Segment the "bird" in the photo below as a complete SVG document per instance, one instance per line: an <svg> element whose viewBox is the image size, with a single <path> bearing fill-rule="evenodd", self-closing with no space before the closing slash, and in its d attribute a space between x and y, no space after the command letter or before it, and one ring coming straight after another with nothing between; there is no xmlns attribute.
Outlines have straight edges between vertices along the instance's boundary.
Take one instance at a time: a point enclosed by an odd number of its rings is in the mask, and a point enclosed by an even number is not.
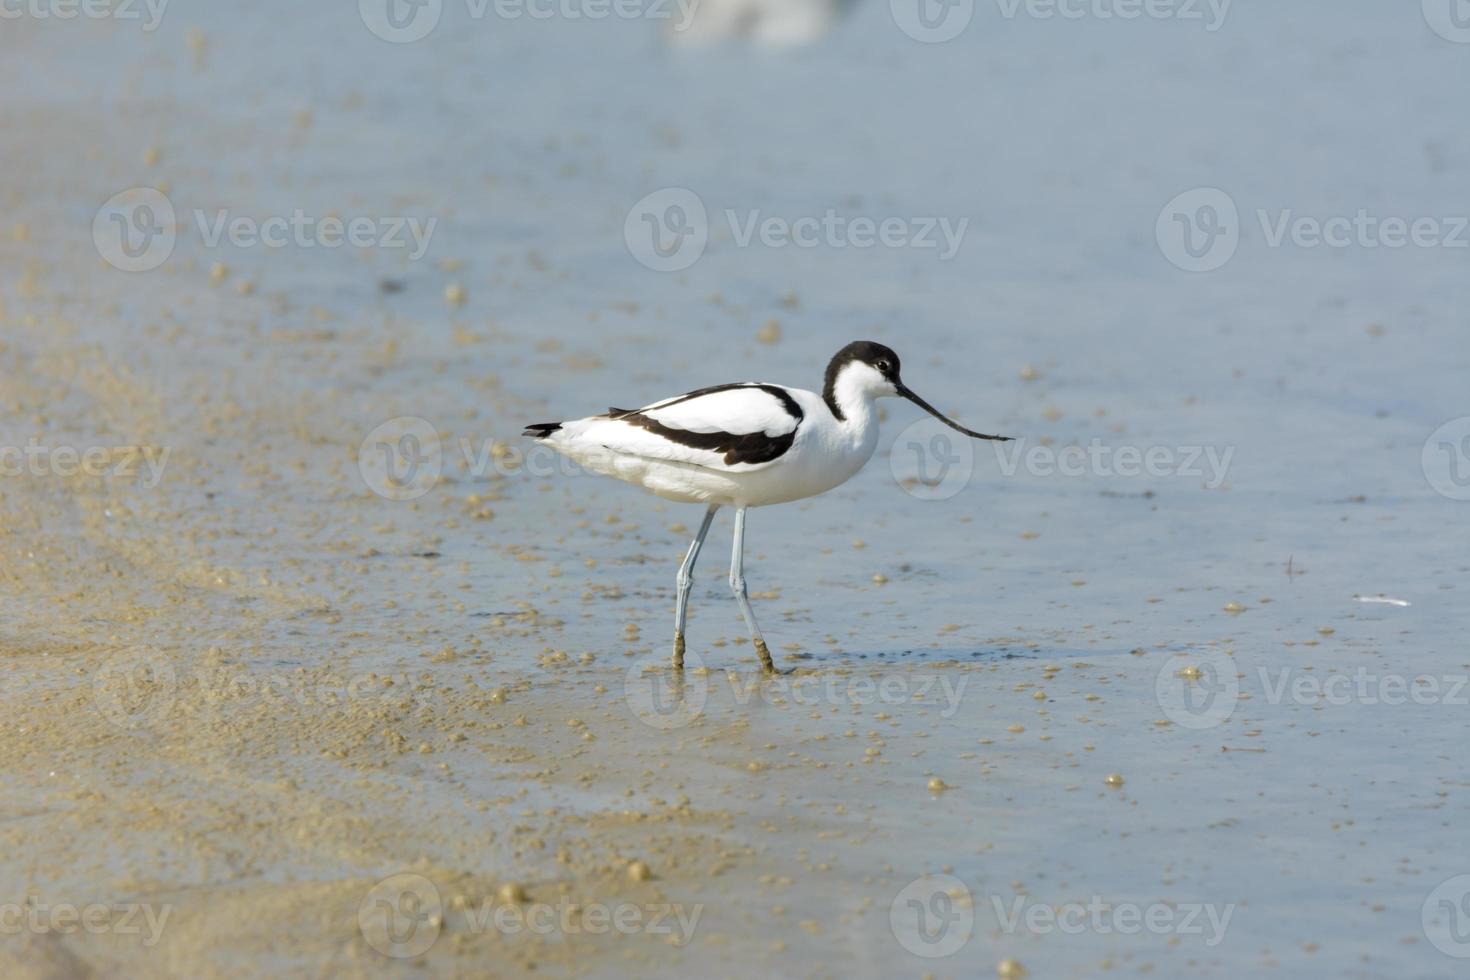
<svg viewBox="0 0 1470 980"><path fill-rule="evenodd" d="M764 671L776 671L748 598L743 558L747 510L816 496L843 484L865 465L878 446L877 398L904 397L952 429L977 440L1010 441L1014 438L973 431L946 417L902 382L900 357L886 345L871 341L855 341L844 346L828 361L821 393L764 382L742 382L702 388L635 409L610 408L606 413L573 420L531 424L523 432L590 471L637 485L668 501L705 504L702 522L677 571L672 666L682 670L686 648L685 623L694 566L718 509L728 506L735 510L729 583Z"/></svg>
<svg viewBox="0 0 1470 980"><path fill-rule="evenodd" d="M857 0L699 0L683 15L665 20L664 37L669 43L687 46L703 46L733 39L746 40L771 48L795 48L810 44L824 37L848 15Z"/></svg>

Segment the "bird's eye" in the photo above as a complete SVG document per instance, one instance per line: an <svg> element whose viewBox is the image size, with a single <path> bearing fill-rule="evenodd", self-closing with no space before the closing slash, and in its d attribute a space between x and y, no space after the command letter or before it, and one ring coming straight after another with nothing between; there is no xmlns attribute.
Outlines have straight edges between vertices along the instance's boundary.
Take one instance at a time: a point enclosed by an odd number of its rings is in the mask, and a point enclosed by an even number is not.
<svg viewBox="0 0 1470 980"><path fill-rule="evenodd" d="M876 367L882 372L887 372L891 366L887 360L880 360L876 363Z"/></svg>

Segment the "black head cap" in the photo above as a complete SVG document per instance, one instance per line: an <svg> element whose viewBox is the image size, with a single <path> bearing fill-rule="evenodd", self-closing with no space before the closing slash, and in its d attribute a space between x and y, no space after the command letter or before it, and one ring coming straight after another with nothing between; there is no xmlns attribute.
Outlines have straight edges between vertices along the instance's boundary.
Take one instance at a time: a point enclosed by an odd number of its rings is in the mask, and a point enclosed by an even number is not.
<svg viewBox="0 0 1470 980"><path fill-rule="evenodd" d="M847 345L835 354L827 366L823 393L824 399L838 419L845 418L835 398L835 387L838 376L846 365L853 362L861 362L872 366L891 382L898 383L900 375L900 361L898 355L887 346L871 341L855 341Z"/></svg>
<svg viewBox="0 0 1470 980"><path fill-rule="evenodd" d="M892 349L882 344L870 341L856 341L847 345L838 352L829 363L826 377L829 384L835 381L836 376L846 364L855 361L862 362L874 367L888 380L895 381L899 379L900 359Z"/></svg>
<svg viewBox="0 0 1470 980"><path fill-rule="evenodd" d="M947 426L972 438L995 441L1010 441L1011 437L983 434L967 428L950 419L906 386L900 379L900 362L896 353L884 345L869 341L858 341L849 344L836 354L828 365L824 393L824 399L836 418L842 421L845 417L835 396L836 381L844 366L853 362L862 362L875 368L895 388L892 393L909 400Z"/></svg>

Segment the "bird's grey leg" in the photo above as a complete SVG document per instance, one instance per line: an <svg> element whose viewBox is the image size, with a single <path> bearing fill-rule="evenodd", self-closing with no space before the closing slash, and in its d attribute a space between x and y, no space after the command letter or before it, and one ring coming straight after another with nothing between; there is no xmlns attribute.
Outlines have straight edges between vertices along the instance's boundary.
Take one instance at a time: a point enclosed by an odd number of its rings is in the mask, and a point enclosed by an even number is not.
<svg viewBox="0 0 1470 980"><path fill-rule="evenodd" d="M684 635L688 597L692 582L692 572L703 542L712 524L718 505L710 505L679 569L676 581L676 611L673 665L676 669L682 669L684 660L685 646Z"/></svg>
<svg viewBox="0 0 1470 980"><path fill-rule="evenodd" d="M746 507L742 504L736 508L730 576L730 586L746 622L753 643L760 658L764 670L774 672L775 668L771 656L759 630L748 599L745 579L743 573L743 553Z"/></svg>

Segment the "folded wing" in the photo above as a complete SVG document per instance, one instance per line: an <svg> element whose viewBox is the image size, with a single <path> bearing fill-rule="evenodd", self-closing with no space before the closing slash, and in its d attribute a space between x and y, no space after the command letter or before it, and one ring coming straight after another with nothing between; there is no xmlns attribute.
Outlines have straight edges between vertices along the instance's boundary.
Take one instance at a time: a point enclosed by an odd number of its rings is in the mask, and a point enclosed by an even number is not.
<svg viewBox="0 0 1470 980"><path fill-rule="evenodd" d="M581 421L576 437L595 442L611 452L689 464L725 471L747 471L771 465L791 448L804 415L796 400L784 389L775 385L751 383L703 389L630 411L614 410L607 415Z"/></svg>

